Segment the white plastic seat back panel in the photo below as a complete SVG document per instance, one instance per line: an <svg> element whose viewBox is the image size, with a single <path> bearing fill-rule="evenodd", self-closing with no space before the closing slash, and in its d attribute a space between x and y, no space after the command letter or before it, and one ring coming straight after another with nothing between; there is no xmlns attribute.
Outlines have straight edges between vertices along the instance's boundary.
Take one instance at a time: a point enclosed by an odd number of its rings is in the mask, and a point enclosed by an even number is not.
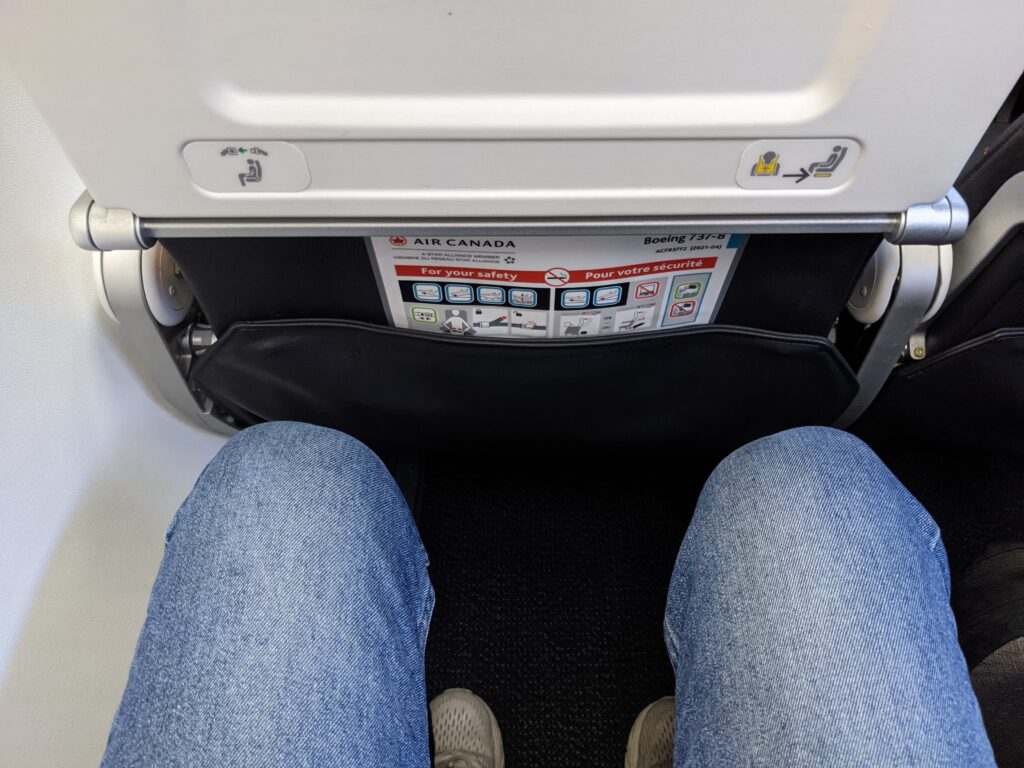
<svg viewBox="0 0 1024 768"><path fill-rule="evenodd" d="M99 204L151 217L643 215L894 212L942 197L1024 65L1018 34L1024 25L1021 0L981 0L972 4L929 0L797 0L782 4L756 4L739 0L516 0L418 0L304 0L300 2L105 0L90 3L1 1L0 43ZM191 141L223 142L224 155L206 149L211 165L190 170L183 153ZM259 156L239 152L274 140L293 147ZM774 150L780 163L753 171L765 151ZM828 170L832 146L847 149L834 172ZM820 145L772 144L782 139L822 139Z"/></svg>

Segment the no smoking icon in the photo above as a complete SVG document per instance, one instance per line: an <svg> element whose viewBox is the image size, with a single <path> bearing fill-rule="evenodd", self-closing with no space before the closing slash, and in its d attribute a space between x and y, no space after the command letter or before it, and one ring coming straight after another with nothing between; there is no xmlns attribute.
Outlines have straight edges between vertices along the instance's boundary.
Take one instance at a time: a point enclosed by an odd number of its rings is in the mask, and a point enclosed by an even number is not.
<svg viewBox="0 0 1024 768"><path fill-rule="evenodd" d="M640 283L636 288L635 293L636 298L640 300L654 297L658 294L660 286L659 281Z"/></svg>
<svg viewBox="0 0 1024 768"><path fill-rule="evenodd" d="M570 274L568 270L564 268L557 267L547 270L544 277L546 284L557 287L562 286L569 282L570 278Z"/></svg>

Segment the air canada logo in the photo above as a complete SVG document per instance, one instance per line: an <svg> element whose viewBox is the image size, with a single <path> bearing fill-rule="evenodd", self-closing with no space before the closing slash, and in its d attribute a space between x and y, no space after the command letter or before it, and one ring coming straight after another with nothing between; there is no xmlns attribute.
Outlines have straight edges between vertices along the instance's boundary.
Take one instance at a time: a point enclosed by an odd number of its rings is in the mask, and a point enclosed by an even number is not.
<svg viewBox="0 0 1024 768"><path fill-rule="evenodd" d="M389 238L390 244L398 247L405 246L408 242L406 237L400 236L393 236Z"/></svg>

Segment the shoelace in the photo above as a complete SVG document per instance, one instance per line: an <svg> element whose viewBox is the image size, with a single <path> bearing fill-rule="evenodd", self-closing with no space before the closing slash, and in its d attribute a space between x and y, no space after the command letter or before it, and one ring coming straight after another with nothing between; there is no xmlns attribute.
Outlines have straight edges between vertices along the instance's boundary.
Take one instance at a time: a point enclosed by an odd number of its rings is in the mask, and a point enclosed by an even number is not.
<svg viewBox="0 0 1024 768"><path fill-rule="evenodd" d="M456 752L454 753L446 753L435 756L434 764L435 768L492 768L489 762L485 762L484 758L478 755L462 752Z"/></svg>

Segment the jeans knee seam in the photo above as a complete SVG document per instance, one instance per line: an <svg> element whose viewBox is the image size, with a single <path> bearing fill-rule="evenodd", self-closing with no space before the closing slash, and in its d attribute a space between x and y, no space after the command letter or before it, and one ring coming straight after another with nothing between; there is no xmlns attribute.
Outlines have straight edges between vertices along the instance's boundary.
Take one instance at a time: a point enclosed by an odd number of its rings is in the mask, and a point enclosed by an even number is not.
<svg viewBox="0 0 1024 768"><path fill-rule="evenodd" d="M427 576L423 598L420 609L417 623L418 625L418 634L421 652L425 653L426 644L429 632L429 628L432 621L432 615L436 599L436 596L431 582Z"/></svg>
<svg viewBox="0 0 1024 768"><path fill-rule="evenodd" d="M671 660L674 667L679 654L680 642L678 637L670 625L667 615L663 624L663 628L667 649Z"/></svg>

